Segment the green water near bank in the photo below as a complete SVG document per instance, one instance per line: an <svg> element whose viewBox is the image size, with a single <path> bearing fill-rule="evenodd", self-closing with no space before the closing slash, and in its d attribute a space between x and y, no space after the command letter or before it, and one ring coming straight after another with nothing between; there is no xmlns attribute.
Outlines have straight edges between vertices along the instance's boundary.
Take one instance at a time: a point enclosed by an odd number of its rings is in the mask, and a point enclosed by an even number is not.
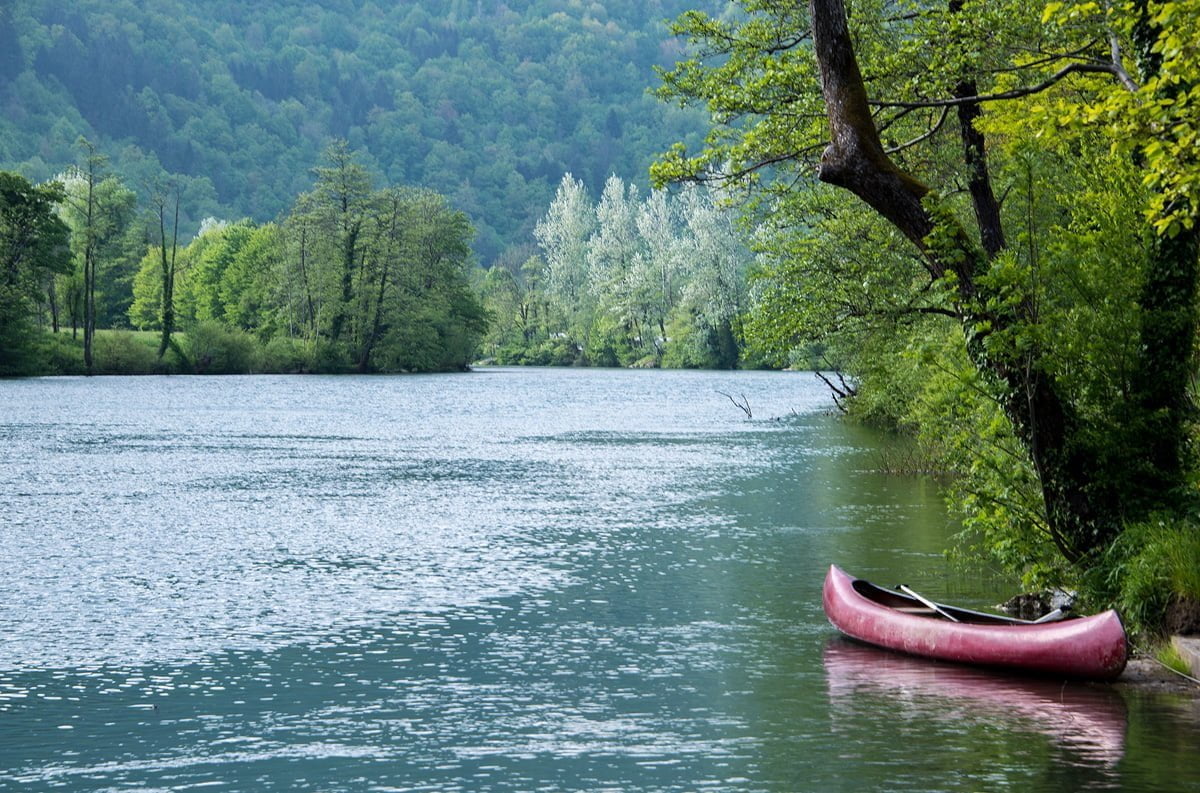
<svg viewBox="0 0 1200 793"><path fill-rule="evenodd" d="M1200 790L1200 715L1193 700L1007 677L902 659L838 640L819 609L820 579L830 561L886 584L903 580L930 593L978 604L994 602L1002 584L952 572L939 555L950 529L932 483L877 473L882 439L830 416L822 387L809 374L499 369L452 377L63 378L0 383L0 544L0 790L168 790L395 791ZM749 420L717 391L746 395L756 418Z"/></svg>

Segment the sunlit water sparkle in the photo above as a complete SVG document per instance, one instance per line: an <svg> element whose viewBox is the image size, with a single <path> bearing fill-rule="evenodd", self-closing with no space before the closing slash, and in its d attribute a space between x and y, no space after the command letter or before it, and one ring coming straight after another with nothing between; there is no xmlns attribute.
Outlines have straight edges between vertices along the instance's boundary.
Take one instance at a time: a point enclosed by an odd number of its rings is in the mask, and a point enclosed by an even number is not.
<svg viewBox="0 0 1200 793"><path fill-rule="evenodd" d="M819 581L828 562L984 602L994 593L948 573L939 553L949 529L932 483L876 474L878 439L835 418L821 385L807 374L497 369L446 377L67 378L0 382L0 790L524 791L1169 789L1200 790L1196 707L1160 697L1077 696L1068 715L1080 729L1048 731L1042 690L1004 688L1001 703L979 698L989 682L938 679L840 649L819 608ZM718 391L746 396L755 414L750 421ZM945 714L984 714L948 723Z"/></svg>

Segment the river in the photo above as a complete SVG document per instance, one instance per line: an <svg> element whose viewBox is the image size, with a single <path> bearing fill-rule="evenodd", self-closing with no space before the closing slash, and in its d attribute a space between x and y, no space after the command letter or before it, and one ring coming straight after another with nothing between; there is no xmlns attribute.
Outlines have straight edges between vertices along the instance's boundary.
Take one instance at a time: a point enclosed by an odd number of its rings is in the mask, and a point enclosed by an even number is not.
<svg viewBox="0 0 1200 793"><path fill-rule="evenodd" d="M883 440L836 418L823 387L810 374L498 369L453 376L48 378L0 383L0 791L955 791L1200 790L1200 713L1192 698L1008 677L905 659L839 640L820 612L820 581L832 561L859 575L978 605L996 600L996 584L953 572L940 555L951 529L932 482L879 473ZM750 418L721 392L748 403Z"/></svg>

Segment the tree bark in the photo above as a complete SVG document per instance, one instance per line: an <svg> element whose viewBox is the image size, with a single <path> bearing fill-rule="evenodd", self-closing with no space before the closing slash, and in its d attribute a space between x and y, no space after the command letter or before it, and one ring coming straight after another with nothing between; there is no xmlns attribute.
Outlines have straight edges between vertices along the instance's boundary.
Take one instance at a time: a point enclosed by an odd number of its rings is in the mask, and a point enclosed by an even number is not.
<svg viewBox="0 0 1200 793"><path fill-rule="evenodd" d="M54 277L50 276L47 291L52 322L52 332L56 335L60 332L59 308Z"/></svg>
<svg viewBox="0 0 1200 793"><path fill-rule="evenodd" d="M160 199L158 204L162 284L162 296L160 310L161 337L157 356L160 361L171 344L175 321L175 311L173 294L176 271L176 262L178 242L179 197L176 191L175 199L172 242L169 257L165 232L165 198Z"/></svg>
<svg viewBox="0 0 1200 793"><path fill-rule="evenodd" d="M987 163L985 137L973 125L982 114L978 101L957 105L957 113L965 162L968 172L968 187L972 200L972 204L980 232L981 243L989 258L995 258L1004 248L1006 243L1000 216L1000 207L992 188ZM956 85L953 93L956 98L970 97L979 94L974 80L965 80Z"/></svg>
<svg viewBox="0 0 1200 793"><path fill-rule="evenodd" d="M985 137L975 126L975 122L982 114L980 103L976 101L959 104L956 108L965 163L968 171L968 185L983 247L989 258L994 258L1005 248L1005 240L1000 213L1000 207L992 188L987 162ZM953 98L962 99L978 96L977 83L972 79L963 79L954 87ZM964 0L950 0L949 8L952 13L962 12Z"/></svg>
<svg viewBox="0 0 1200 793"><path fill-rule="evenodd" d="M921 203L930 189L895 166L885 153L872 118L865 88L849 34L843 0L810 0L813 41L830 128L831 142L822 154L818 175L821 181L850 190L890 222L923 252L927 250L926 238L933 229L932 219Z"/></svg>

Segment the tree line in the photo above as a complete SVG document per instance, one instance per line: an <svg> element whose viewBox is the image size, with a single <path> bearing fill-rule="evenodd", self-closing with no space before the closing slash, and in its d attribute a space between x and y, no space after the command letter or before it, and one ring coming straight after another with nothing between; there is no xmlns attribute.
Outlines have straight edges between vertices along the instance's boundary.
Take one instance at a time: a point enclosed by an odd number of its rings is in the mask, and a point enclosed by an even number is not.
<svg viewBox="0 0 1200 793"><path fill-rule="evenodd" d="M164 182L146 186L150 207L140 207L136 194L108 169L106 161L89 143L79 166L40 186L18 175L0 172L0 256L5 280L0 288L0 374L124 371L359 371L442 371L466 368L488 323L486 313L471 285L473 229L466 215L433 191L406 187L379 186L345 141L330 144L310 190L300 194L281 217L268 223L206 221L192 240L180 241L181 191ZM149 333L100 333L96 330L132 327Z"/></svg>
<svg viewBox="0 0 1200 793"><path fill-rule="evenodd" d="M607 180L598 201L593 201L583 182L566 173L552 202L535 228L536 247L501 260L488 271L482 295L494 314L493 328L485 339L484 353L500 363L573 365L732 368L747 363L741 321L750 304L747 277L753 258L734 217L712 192L691 185L674 194L659 189L641 197L637 188L614 175Z"/></svg>

